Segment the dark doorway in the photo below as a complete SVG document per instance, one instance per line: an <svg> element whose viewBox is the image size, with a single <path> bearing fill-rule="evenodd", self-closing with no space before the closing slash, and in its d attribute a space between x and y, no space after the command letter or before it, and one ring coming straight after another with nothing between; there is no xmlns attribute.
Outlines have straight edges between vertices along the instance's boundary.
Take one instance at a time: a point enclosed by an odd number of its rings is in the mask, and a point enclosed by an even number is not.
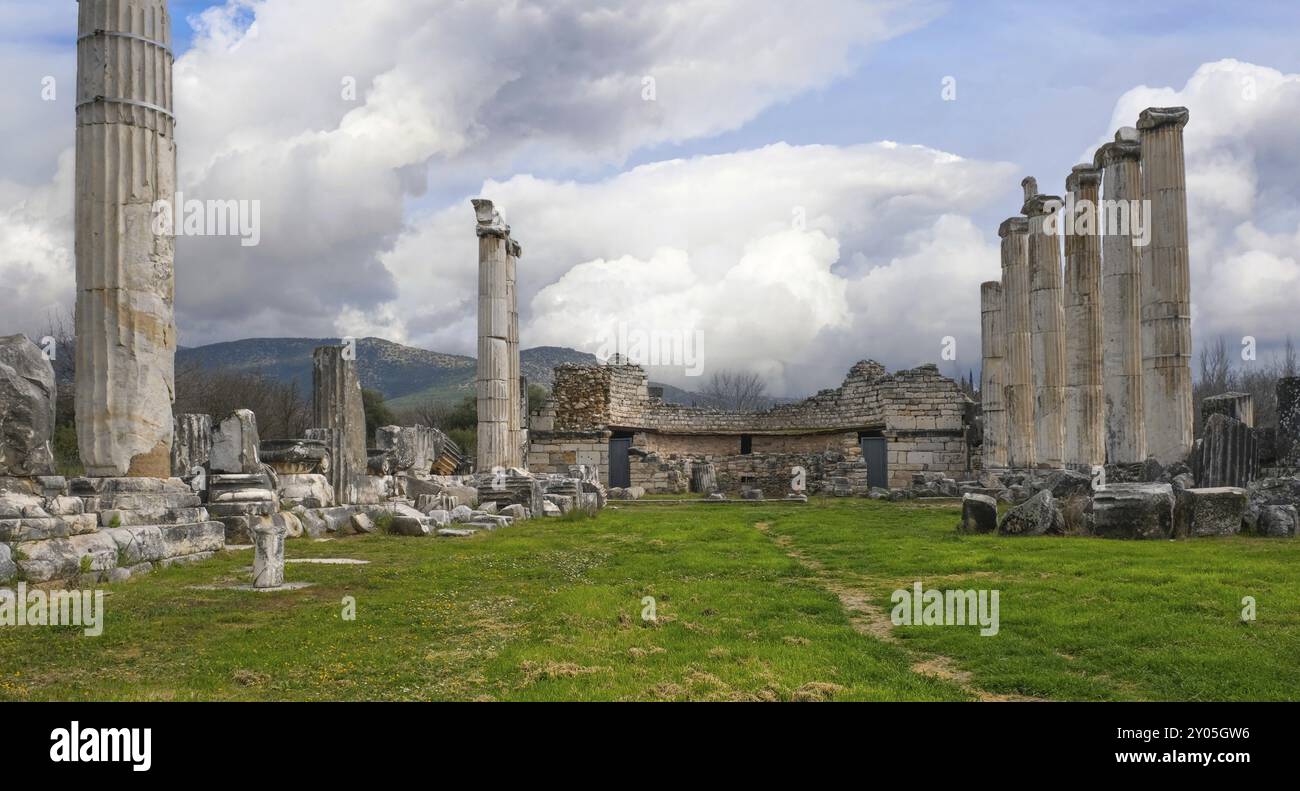
<svg viewBox="0 0 1300 791"><path fill-rule="evenodd" d="M633 438L627 437L611 438L609 445L609 477L608 486L625 488L630 486L630 449Z"/></svg>
<svg viewBox="0 0 1300 791"><path fill-rule="evenodd" d="M752 436L748 435L742 435L740 442L740 455L750 455L752 452Z"/></svg>
<svg viewBox="0 0 1300 791"><path fill-rule="evenodd" d="M888 447L888 440L882 436L871 436L860 436L860 445L863 458L867 465L868 482L871 487L889 488L889 479L887 459Z"/></svg>

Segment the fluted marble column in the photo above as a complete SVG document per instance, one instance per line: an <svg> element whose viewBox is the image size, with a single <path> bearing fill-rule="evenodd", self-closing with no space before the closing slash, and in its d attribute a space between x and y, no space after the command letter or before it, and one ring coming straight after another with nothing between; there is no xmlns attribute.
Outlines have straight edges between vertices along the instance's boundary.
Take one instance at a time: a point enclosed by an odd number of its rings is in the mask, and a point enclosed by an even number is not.
<svg viewBox="0 0 1300 791"><path fill-rule="evenodd" d="M1006 467L1008 462L1006 413L1003 401L1005 384L1004 361L1004 326L1003 289L999 280L981 283L982 354L981 395L983 419L983 464L985 468Z"/></svg>
<svg viewBox="0 0 1300 791"><path fill-rule="evenodd" d="M170 21L167 0L81 0L78 19L75 194L76 330L76 421L80 455L89 476L170 477L176 333L174 319L174 250L170 227L154 233L154 203L173 200L176 178Z"/></svg>
<svg viewBox="0 0 1300 791"><path fill-rule="evenodd" d="M1024 180L1025 202L1022 211L1028 218L1028 257L1030 277L1031 351L1035 392L1035 433L1037 466L1062 467L1064 463L1064 437L1065 354L1060 242L1052 227L1059 218L1060 197L1038 194L1036 180L1031 177Z"/></svg>
<svg viewBox="0 0 1300 791"><path fill-rule="evenodd" d="M485 473L496 467L511 467L513 459L511 449L515 438L511 430L511 415L517 412L517 400L512 396L510 340L511 310L509 296L509 229L490 200L476 199L473 203L477 222L476 231L479 241L478 359L477 364L477 470Z"/></svg>
<svg viewBox="0 0 1300 791"><path fill-rule="evenodd" d="M1034 395L1030 309L1030 280L1028 262L1028 221L1023 217L1012 217L1000 224L1003 305L1004 349L1003 367L1004 383L1004 418L1007 428L1007 465L1013 468L1033 467L1036 463L1036 447L1034 435Z"/></svg>
<svg viewBox="0 0 1300 791"><path fill-rule="evenodd" d="M1103 373L1102 286L1101 238L1097 227L1101 172L1090 165L1082 164L1074 167L1066 183L1067 192L1073 197L1073 223L1065 238L1064 308L1066 364L1065 460L1068 465L1086 468L1105 463Z"/></svg>
<svg viewBox="0 0 1300 791"><path fill-rule="evenodd" d="M507 243L506 295L508 310L508 334L507 339L509 370L509 396L512 407L509 412L508 427L510 438L508 467L524 467L524 429L522 413L521 373L517 297L517 265L522 253L520 244L512 238Z"/></svg>
<svg viewBox="0 0 1300 791"><path fill-rule="evenodd" d="M1186 107L1149 108L1141 112L1137 126L1141 136L1142 194L1150 203L1151 238L1142 259L1142 315L1144 410L1149 454L1163 464L1185 461L1193 446L1193 408L1191 366L1190 281L1183 129L1189 118Z"/></svg>
<svg viewBox="0 0 1300 791"><path fill-rule="evenodd" d="M367 472L367 435L362 390L354 357L344 354L345 346L324 346L315 348L313 355L313 428L328 430L322 435L309 430L309 438L322 439L328 444L331 456L330 479L339 504L351 504L357 501L358 479Z"/></svg>
<svg viewBox="0 0 1300 791"><path fill-rule="evenodd" d="M1115 141L1099 147L1093 163L1103 169L1103 184L1106 209L1102 214L1104 227L1102 272L1103 344L1106 455L1109 463L1131 464L1145 461L1147 452L1143 389L1141 316L1142 304L1142 249L1134 243L1133 206L1141 204L1141 149L1136 128L1126 127L1116 132Z"/></svg>

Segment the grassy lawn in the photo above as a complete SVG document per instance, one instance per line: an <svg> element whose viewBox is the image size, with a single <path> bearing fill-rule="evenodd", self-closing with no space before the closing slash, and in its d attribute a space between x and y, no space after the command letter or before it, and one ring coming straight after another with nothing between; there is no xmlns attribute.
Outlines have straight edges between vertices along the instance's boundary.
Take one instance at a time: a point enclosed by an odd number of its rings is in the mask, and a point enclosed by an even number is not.
<svg viewBox="0 0 1300 791"><path fill-rule="evenodd" d="M0 628L0 700L71 699L844 700L958 700L1000 695L1076 699L1298 699L1300 680L1293 671L1300 642L1300 541L1239 539L1139 543L1073 538L1014 539L957 536L954 507L838 500L792 505L640 505L605 511L598 519L536 521L491 534L452 540L373 536L289 543L289 557L357 558L370 565L290 564L287 578L314 584L302 590L265 593L192 587L248 580L249 551L107 587L104 635L92 639L71 628ZM974 627L891 627L886 619L891 591L920 579L928 587L1000 589L1001 633L982 639ZM1258 599L1258 621L1240 624L1240 599L1247 594ZM641 619L645 596L654 596L657 621ZM356 597L356 620L342 618L345 596Z"/></svg>

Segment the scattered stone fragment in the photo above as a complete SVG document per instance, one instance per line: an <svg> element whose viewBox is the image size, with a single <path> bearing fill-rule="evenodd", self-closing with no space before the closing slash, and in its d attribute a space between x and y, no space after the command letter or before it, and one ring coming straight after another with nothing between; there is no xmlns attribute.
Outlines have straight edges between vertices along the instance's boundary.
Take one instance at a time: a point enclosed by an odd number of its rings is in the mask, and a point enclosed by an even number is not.
<svg viewBox="0 0 1300 791"><path fill-rule="evenodd" d="M974 494L965 494L962 501L962 520L959 527L961 533L994 533L998 528L998 509L996 500L986 495Z"/></svg>
<svg viewBox="0 0 1300 791"><path fill-rule="evenodd" d="M1060 510L1050 490L1045 489L1024 503L1010 510L1003 517L998 527L998 533L1002 535L1023 536L1039 536L1051 533L1061 533L1064 529L1064 520Z"/></svg>
<svg viewBox="0 0 1300 791"><path fill-rule="evenodd" d="M1170 484L1131 484L1110 484L1097 490L1093 499L1094 529L1097 535L1105 537L1139 539L1171 538L1173 525L1175 498L1173 488Z"/></svg>
<svg viewBox="0 0 1300 791"><path fill-rule="evenodd" d="M1297 533L1298 510L1294 505L1270 505L1261 507L1257 530L1260 535L1272 537L1294 537Z"/></svg>

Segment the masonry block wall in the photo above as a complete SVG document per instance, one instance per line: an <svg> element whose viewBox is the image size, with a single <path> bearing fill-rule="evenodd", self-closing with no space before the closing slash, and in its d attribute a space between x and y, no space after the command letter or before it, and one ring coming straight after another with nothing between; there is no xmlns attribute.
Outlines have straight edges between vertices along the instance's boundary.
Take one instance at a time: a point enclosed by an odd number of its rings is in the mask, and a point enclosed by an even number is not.
<svg viewBox="0 0 1300 791"><path fill-rule="evenodd" d="M650 396L645 370L636 365L558 366L551 398L531 415L532 436L528 464L536 472L560 471L583 455L598 465L603 480L608 480L608 440L615 435L632 436L632 483L653 492L681 493L693 461L710 461L717 469L719 487L729 491L753 484L772 497L789 492L790 468L801 465L808 473L808 491L865 494L867 476L859 442L862 435L882 436L888 441L888 477L890 486L908 486L914 472L937 471L958 477L968 469L965 416L968 400L954 381L940 375L933 364L889 374L878 362L862 361L853 366L841 387L824 390L803 401L747 413L671 404ZM741 440L748 435L751 453L741 454Z"/></svg>

